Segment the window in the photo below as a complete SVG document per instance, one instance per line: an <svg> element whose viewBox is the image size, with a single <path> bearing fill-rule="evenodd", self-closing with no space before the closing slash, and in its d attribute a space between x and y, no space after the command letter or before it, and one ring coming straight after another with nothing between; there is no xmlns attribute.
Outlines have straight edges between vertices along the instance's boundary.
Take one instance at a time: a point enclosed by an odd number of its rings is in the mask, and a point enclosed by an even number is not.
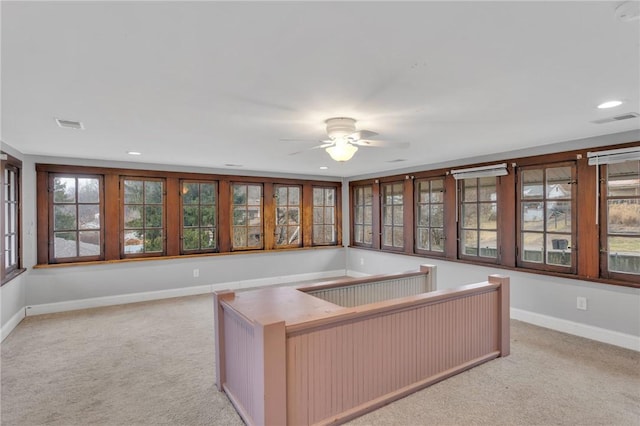
<svg viewBox="0 0 640 426"><path fill-rule="evenodd" d="M313 225L312 240L314 245L332 245L337 243L336 198L336 187L313 187Z"/></svg>
<svg viewBox="0 0 640 426"><path fill-rule="evenodd" d="M403 182L396 182L383 184L381 188L382 194L382 244L383 248L400 249L404 248L404 227L403 223L404 219L404 187Z"/></svg>
<svg viewBox="0 0 640 426"><path fill-rule="evenodd" d="M419 180L415 182L416 194L416 251L437 252L443 253L444 249L444 178L436 178L438 179Z"/></svg>
<svg viewBox="0 0 640 426"><path fill-rule="evenodd" d="M275 214L276 218L275 237L275 246L279 248L288 247L297 247L301 246L302 240L300 233L301 217L301 187L297 186L275 185Z"/></svg>
<svg viewBox="0 0 640 426"><path fill-rule="evenodd" d="M3 153L1 162L2 166L2 194L3 214L4 218L0 226L2 233L3 250L2 254L1 277L3 283L7 281L21 268L21 253L20 234L21 226L20 201L21 162L13 157Z"/></svg>
<svg viewBox="0 0 640 426"><path fill-rule="evenodd" d="M486 177L461 179L462 185L460 200L460 257L470 257L492 259L497 259L498 255L497 245L498 237L497 218L498 214L497 205L497 177Z"/></svg>
<svg viewBox="0 0 640 426"><path fill-rule="evenodd" d="M573 205L574 193L573 188L575 181L575 166L570 164L561 165L524 167L520 170L519 207L519 215L520 219L519 228L518 257L520 266L547 269L570 272L574 264L572 247L575 241L574 230L574 210Z"/></svg>
<svg viewBox="0 0 640 426"><path fill-rule="evenodd" d="M259 249L263 248L263 231L262 208L262 185L258 184L252 184L234 183L232 187L232 209L233 213L232 232L232 250L238 250Z"/></svg>
<svg viewBox="0 0 640 426"><path fill-rule="evenodd" d="M373 242L373 189L371 185L354 187L353 192L353 242L357 245L372 246Z"/></svg>
<svg viewBox="0 0 640 426"><path fill-rule="evenodd" d="M122 215L123 219L122 236L122 247L123 257L163 254L165 249L164 212L164 181L160 179L136 178L122 178Z"/></svg>
<svg viewBox="0 0 640 426"><path fill-rule="evenodd" d="M603 254L605 276L616 278L623 278L623 274L631 274L640 275L640 161L626 161L615 164L607 164L606 169L606 178L605 205L604 213L606 218L605 225L606 233L601 244L601 250Z"/></svg>
<svg viewBox="0 0 640 426"><path fill-rule="evenodd" d="M93 175L78 175L52 174L50 186L50 202L52 206L51 214L50 239L53 243L49 247L52 262L81 261L99 260L103 258L103 228L102 177Z"/></svg>
<svg viewBox="0 0 640 426"><path fill-rule="evenodd" d="M182 203L181 216L181 226L182 230L181 237L181 249L182 253L194 253L211 252L217 250L217 218L216 214L217 206L217 186L216 182L199 181L191 181L183 180L181 183L181 199Z"/></svg>

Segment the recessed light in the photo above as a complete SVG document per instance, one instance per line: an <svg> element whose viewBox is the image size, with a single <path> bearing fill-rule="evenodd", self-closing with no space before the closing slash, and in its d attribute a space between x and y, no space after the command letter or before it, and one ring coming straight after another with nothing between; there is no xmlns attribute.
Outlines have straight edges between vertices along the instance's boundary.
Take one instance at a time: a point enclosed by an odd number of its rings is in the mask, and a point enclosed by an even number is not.
<svg viewBox="0 0 640 426"><path fill-rule="evenodd" d="M616 100L611 100L613 101L609 101L599 104L597 107L597 108L602 109L604 109L616 107L622 104L622 101Z"/></svg>
<svg viewBox="0 0 640 426"><path fill-rule="evenodd" d="M133 151L127 151L127 154L137 156L142 155L142 153L141 152Z"/></svg>
<svg viewBox="0 0 640 426"><path fill-rule="evenodd" d="M325 166L318 167L322 170L326 170L329 168L326 166Z"/></svg>

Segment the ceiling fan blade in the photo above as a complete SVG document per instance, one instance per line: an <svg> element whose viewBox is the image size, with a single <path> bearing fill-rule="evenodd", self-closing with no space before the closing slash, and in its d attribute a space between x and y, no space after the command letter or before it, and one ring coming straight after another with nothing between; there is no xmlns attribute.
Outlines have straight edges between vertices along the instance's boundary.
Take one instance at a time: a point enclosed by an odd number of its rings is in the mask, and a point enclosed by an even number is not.
<svg viewBox="0 0 640 426"><path fill-rule="evenodd" d="M323 143L319 145L314 146L303 150L294 152L289 154L290 155L295 155L308 151L318 149L326 148L333 145L333 142L329 143Z"/></svg>
<svg viewBox="0 0 640 426"><path fill-rule="evenodd" d="M362 139L350 142L355 145L369 147L376 147L391 148L404 149L409 147L411 143L405 142L391 142L387 141L373 140Z"/></svg>
<svg viewBox="0 0 640 426"><path fill-rule="evenodd" d="M349 135L349 138L355 140L368 139L372 137L374 137L378 135L378 133L372 131L366 130L359 130Z"/></svg>

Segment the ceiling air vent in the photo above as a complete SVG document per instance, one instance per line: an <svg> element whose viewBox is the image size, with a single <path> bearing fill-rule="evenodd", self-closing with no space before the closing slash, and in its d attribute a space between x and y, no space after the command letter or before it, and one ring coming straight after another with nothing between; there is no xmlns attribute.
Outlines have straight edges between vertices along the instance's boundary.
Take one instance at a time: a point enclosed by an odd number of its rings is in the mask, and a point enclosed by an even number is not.
<svg viewBox="0 0 640 426"><path fill-rule="evenodd" d="M79 129L84 129L83 125L81 122L77 121L64 120L56 118L55 120L56 122L60 128Z"/></svg>
<svg viewBox="0 0 640 426"><path fill-rule="evenodd" d="M618 121L635 118L640 117L640 114L639 114L635 112L630 112L611 117L595 120L591 121L591 122L596 124L600 124Z"/></svg>

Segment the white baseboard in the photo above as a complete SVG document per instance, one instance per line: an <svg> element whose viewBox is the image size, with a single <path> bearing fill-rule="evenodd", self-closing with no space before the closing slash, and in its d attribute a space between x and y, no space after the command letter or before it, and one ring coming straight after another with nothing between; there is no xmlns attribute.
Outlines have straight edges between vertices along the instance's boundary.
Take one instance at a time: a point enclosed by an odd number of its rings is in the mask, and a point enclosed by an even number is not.
<svg viewBox="0 0 640 426"><path fill-rule="evenodd" d="M220 290L235 290L298 282L308 280L326 278L345 275L345 270L328 271L290 275L214 284L154 291L100 297L26 306L26 315L28 316L70 311L84 309L148 301L210 293Z"/></svg>
<svg viewBox="0 0 640 426"><path fill-rule="evenodd" d="M9 319L5 325L1 327L1 332L0 330L1 338L1 342L5 339L26 316L25 309L21 308Z"/></svg>
<svg viewBox="0 0 640 426"><path fill-rule="evenodd" d="M584 324L531 312L515 308L510 308L510 314L511 318L539 326L570 334L586 338L597 341L614 345L640 352L640 337Z"/></svg>

